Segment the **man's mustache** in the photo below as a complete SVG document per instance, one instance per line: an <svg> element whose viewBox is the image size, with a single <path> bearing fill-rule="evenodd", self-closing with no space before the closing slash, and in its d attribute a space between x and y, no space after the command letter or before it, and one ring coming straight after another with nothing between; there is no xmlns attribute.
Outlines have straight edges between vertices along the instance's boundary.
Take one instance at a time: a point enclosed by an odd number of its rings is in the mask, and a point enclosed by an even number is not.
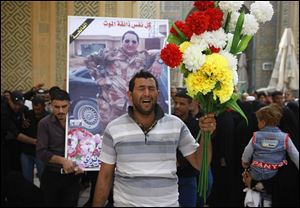
<svg viewBox="0 0 300 208"><path fill-rule="evenodd" d="M59 113L58 116L64 116L66 114L64 113Z"/></svg>

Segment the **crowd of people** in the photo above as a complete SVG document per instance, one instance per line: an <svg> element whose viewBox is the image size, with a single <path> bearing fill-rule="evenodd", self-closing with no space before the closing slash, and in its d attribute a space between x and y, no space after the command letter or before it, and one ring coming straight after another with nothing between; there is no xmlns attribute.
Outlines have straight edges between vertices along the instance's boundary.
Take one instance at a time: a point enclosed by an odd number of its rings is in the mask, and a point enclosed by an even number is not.
<svg viewBox="0 0 300 208"><path fill-rule="evenodd" d="M290 91L281 92L277 91L269 94L261 93L248 94L244 93L238 103L248 118L248 123L236 112L226 111L215 118L213 114L203 115L200 105L189 97L185 88L172 87L172 115L164 114L157 102L159 91L159 85L155 76L145 71L139 71L129 82L128 99L131 103L126 113L109 123L103 134L103 146L100 158L102 162L100 171L84 172L71 161L64 157L65 147L65 126L70 104L69 93L55 86L46 91L41 83L27 92L5 90L1 98L1 206L77 206L81 184L91 180L91 190L89 202L87 206L113 206L178 206L187 207L204 206L204 200L198 196L197 190L202 148L201 131L209 131L213 134L209 146L209 164L208 187L206 205L213 207L238 207L245 206L245 187L260 194L263 199L259 202L261 206L268 203L274 206L299 206L299 179L298 175L299 161L299 101L293 97ZM40 183L39 188L33 182L35 165Z"/></svg>
<svg viewBox="0 0 300 208"><path fill-rule="evenodd" d="M244 169L241 163L243 153L250 140L255 132L259 132L259 122L263 119L256 115L259 109L265 106L276 105L280 108L281 116L278 126L278 130L288 134L292 142L298 150L299 144L299 103L295 100L285 100L283 92L276 91L266 95L260 95L264 93L259 93L245 96L246 98L240 100L239 104L248 118L248 125L236 112L225 112L217 118L217 122L216 137L212 139L213 147L213 157L211 166L214 177L214 182L211 195L209 199L210 206L222 206L226 205L239 206L243 206L245 194L241 191L244 187L244 183L241 179L241 172L246 177L252 177L248 172L244 173ZM297 195L299 193L298 178L298 171L295 165L290 160L289 156L287 156L288 165L279 168L278 174L275 178L273 183L268 183L269 186L267 191L271 195L277 195L271 200L278 200L273 202L273 206L277 206L285 204L288 206L298 206L299 202ZM271 113L275 114L277 108L272 107ZM272 124L275 123L275 116L272 116ZM275 141L280 139L277 137L273 136ZM282 178L283 175L290 175L286 178ZM268 155L273 151L270 147ZM286 194L288 189L291 194ZM261 99L262 96L268 99ZM251 147L254 148L255 144ZM261 130L267 130L262 128Z"/></svg>

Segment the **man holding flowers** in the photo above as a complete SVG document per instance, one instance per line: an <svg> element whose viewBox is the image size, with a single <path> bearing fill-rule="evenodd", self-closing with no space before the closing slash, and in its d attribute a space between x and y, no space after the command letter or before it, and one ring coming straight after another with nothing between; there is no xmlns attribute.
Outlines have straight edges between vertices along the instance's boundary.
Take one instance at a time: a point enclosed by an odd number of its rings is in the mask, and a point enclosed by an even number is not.
<svg viewBox="0 0 300 208"><path fill-rule="evenodd" d="M179 206L178 199L178 188L176 170L176 150L179 149L182 154L193 167L199 170L201 161L203 143L201 138L200 146L196 141L182 120L175 116L171 115L165 114L157 103L157 98L159 94L158 83L155 77L150 73L146 71L139 71L130 81L129 86L128 97L132 104L128 109L128 113L121 116L109 123L104 132L102 147L100 158L102 162L96 185L94 197L93 206L104 206L112 184L114 184L113 194L114 194L114 207L124 206L127 207L133 206L142 207L168 207ZM198 125L201 130L206 131L210 133L214 131L216 127L215 119L213 114L209 114L204 117L200 118Z"/></svg>
<svg viewBox="0 0 300 208"><path fill-rule="evenodd" d="M265 1L252 3L250 6L250 13L246 15L244 11L239 12L241 9L244 1L194 1L195 11L188 15L185 21L177 21L172 25L168 39L168 43L161 52L161 57L165 64L172 68L178 67L185 77L184 81L189 95L195 100L199 101L205 113L209 113L213 112L217 115L229 108L241 114L247 121L247 118L237 104L238 95L234 91L234 86L238 83L237 68L237 55L244 51L253 36L259 28L259 23L263 23L270 20L273 14L273 9L271 4ZM199 193L205 199L208 185L208 181L207 177L208 169L207 147L211 136L207 133L204 133L204 149L202 159L203 159L199 183Z"/></svg>

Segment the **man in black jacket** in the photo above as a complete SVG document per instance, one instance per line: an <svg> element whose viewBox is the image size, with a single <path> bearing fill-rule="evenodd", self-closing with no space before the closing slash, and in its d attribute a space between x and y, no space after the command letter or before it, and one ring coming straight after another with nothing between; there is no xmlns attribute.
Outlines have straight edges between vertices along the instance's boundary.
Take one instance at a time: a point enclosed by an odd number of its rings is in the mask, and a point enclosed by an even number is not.
<svg viewBox="0 0 300 208"><path fill-rule="evenodd" d="M14 171L20 171L20 157L19 146L18 142L16 138L20 131L22 119L22 114L24 106L24 100L23 94L19 91L14 91L9 99L5 98L6 97L1 97L1 204L3 205L5 204L6 192L5 182L9 172Z"/></svg>

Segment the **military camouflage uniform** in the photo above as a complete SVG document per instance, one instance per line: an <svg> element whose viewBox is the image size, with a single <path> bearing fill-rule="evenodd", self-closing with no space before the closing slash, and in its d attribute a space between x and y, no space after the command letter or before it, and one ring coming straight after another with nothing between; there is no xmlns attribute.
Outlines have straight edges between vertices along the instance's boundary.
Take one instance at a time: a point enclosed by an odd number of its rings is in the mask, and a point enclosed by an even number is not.
<svg viewBox="0 0 300 208"><path fill-rule="evenodd" d="M128 90L128 85L130 80L136 72L142 69L150 70L151 71L153 63L158 63L157 61L159 58L159 53L151 54L151 55L145 50L141 51L137 51L134 55L128 55L123 48L117 48L113 50L106 49L102 50L94 54L90 55L86 61L86 64L89 69L91 74L95 79L98 85L100 85L101 91L98 97L98 105L100 113L100 117L102 124L103 130L110 121L123 114L127 111L128 99L126 93Z"/></svg>

